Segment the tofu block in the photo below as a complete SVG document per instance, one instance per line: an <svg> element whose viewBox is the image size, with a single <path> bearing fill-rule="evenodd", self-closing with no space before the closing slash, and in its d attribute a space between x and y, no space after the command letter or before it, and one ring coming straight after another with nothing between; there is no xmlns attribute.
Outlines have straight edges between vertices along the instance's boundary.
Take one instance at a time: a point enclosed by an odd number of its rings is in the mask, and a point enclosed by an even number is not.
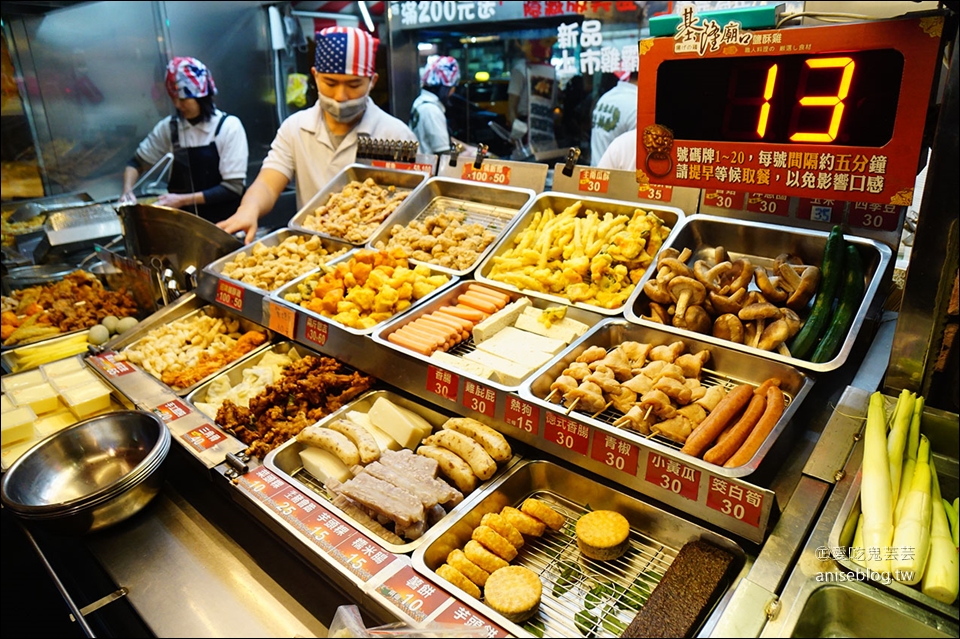
<svg viewBox="0 0 960 639"><path fill-rule="evenodd" d="M5 447L26 440L32 440L35 436L34 424L36 420L36 416L33 410L28 406L21 406L5 413L0 424L0 446Z"/></svg>
<svg viewBox="0 0 960 639"><path fill-rule="evenodd" d="M402 449L401 445L384 431L378 427L374 426L367 414L359 411L354 410L345 412L345 417L350 421L365 428L372 434L378 445L381 451L389 449L390 450L398 451Z"/></svg>
<svg viewBox="0 0 960 639"><path fill-rule="evenodd" d="M298 453L304 468L313 477L325 484L332 478L340 482L348 481L352 475L346 465L335 455L324 449L307 446Z"/></svg>
<svg viewBox="0 0 960 639"><path fill-rule="evenodd" d="M565 348L566 344L561 340L542 336L525 331L509 325L489 339L477 345L477 348L503 356L511 352L520 350L539 351L551 355L555 355Z"/></svg>
<svg viewBox="0 0 960 639"><path fill-rule="evenodd" d="M584 334L589 329L588 325L569 318L564 318L555 323L549 328L539 321L535 315L524 313L519 316L514 324L516 328L542 336L563 341L568 345L578 337Z"/></svg>
<svg viewBox="0 0 960 639"><path fill-rule="evenodd" d="M5 471L9 469L13 464L20 457L36 444L38 440L30 439L4 448L0 454L0 470Z"/></svg>
<svg viewBox="0 0 960 639"><path fill-rule="evenodd" d="M12 390L36 385L44 383L45 379L40 370L33 370L27 372L3 377L2 382L2 388L4 392L11 393Z"/></svg>
<svg viewBox="0 0 960 639"><path fill-rule="evenodd" d="M523 297L508 305L481 322L474 326L473 333L474 342L478 344L490 338L504 328L512 325L522 313L524 309L531 306L530 299Z"/></svg>
<svg viewBox="0 0 960 639"><path fill-rule="evenodd" d="M490 379L494 374L493 370L477 362L471 361L464 358L453 355L443 351L436 351L430 357L442 365L455 367L483 379Z"/></svg>
<svg viewBox="0 0 960 639"><path fill-rule="evenodd" d="M421 440L432 432L432 425L422 417L414 412L399 406L384 397L379 397L370 409L368 415L372 424L383 430L403 447L413 450L420 444Z"/></svg>
<svg viewBox="0 0 960 639"><path fill-rule="evenodd" d="M80 358L76 356L41 365L40 369L48 379L87 369Z"/></svg>
<svg viewBox="0 0 960 639"><path fill-rule="evenodd" d="M61 396L70 410L79 420L110 407L111 399L111 392L109 387L99 381L95 381L68 388L63 390Z"/></svg>
<svg viewBox="0 0 960 639"><path fill-rule="evenodd" d="M464 355L464 359L476 362L494 370L494 379L507 386L519 386L525 378L540 366L533 367L506 359L482 350L476 350Z"/></svg>
<svg viewBox="0 0 960 639"><path fill-rule="evenodd" d="M88 370L81 369L77 371L55 376L48 376L49 383L59 392L67 388L80 385L87 382L99 381L96 375Z"/></svg>
<svg viewBox="0 0 960 639"><path fill-rule="evenodd" d="M44 382L39 384L31 386L16 388L11 391L11 395L18 406L28 406L37 414L45 413L55 410L60 406L59 399L57 392L49 383Z"/></svg>
<svg viewBox="0 0 960 639"><path fill-rule="evenodd" d="M15 408L16 406L10 398L5 394L0 395L0 412L4 413Z"/></svg>

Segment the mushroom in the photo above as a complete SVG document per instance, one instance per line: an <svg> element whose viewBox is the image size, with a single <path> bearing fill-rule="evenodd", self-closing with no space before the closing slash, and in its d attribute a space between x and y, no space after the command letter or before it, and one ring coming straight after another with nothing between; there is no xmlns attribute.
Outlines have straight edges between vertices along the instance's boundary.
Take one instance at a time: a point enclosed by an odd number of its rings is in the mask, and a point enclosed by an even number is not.
<svg viewBox="0 0 960 639"><path fill-rule="evenodd" d="M741 258L732 263L733 268L727 271L721 279L721 283L725 286L719 291L723 294L740 289L747 289L752 281L754 273L752 263L746 258Z"/></svg>
<svg viewBox="0 0 960 639"><path fill-rule="evenodd" d="M661 304L669 304L673 301L668 290L667 291L666 286L659 281L654 279L650 279L644 284L643 291L647 296L647 297L654 302Z"/></svg>
<svg viewBox="0 0 960 639"><path fill-rule="evenodd" d="M706 291L704 286L696 280L690 277L678 276L669 281L668 288L671 296L676 303L675 315L684 316L688 305L698 305L702 303L706 296Z"/></svg>
<svg viewBox="0 0 960 639"><path fill-rule="evenodd" d="M688 248L684 248L682 253L673 247L661 250L657 262L657 274L656 279L659 281L667 281L672 278L670 274L679 263L680 271L686 270L689 276L689 269L684 263L691 257L692 251Z"/></svg>
<svg viewBox="0 0 960 639"><path fill-rule="evenodd" d="M714 258L713 263L716 265L729 260L726 250L723 246L717 246L714 250Z"/></svg>
<svg viewBox="0 0 960 639"><path fill-rule="evenodd" d="M786 305L793 310L798 310L804 308L816 292L820 278L820 269L815 266L809 266L804 269L802 275L791 283L794 289L792 293L786 301ZM789 272L796 273L791 265L782 265L782 272Z"/></svg>
<svg viewBox="0 0 960 639"><path fill-rule="evenodd" d="M742 343L747 346L756 347L763 328L758 327L759 321L750 321L744 323L744 340Z"/></svg>
<svg viewBox="0 0 960 639"><path fill-rule="evenodd" d="M684 315L675 314L672 322L675 327L700 333L709 334L711 327L711 319L707 312L699 305L691 305L686 308Z"/></svg>
<svg viewBox="0 0 960 639"><path fill-rule="evenodd" d="M753 290L755 291L748 291L747 295L744 301L744 306L748 306L754 304L762 304L767 303L766 299L760 291Z"/></svg>
<svg viewBox="0 0 960 639"><path fill-rule="evenodd" d="M802 321L797 313L788 308L781 308L781 319L787 323L789 330L789 337L792 337L797 334L802 326Z"/></svg>
<svg viewBox="0 0 960 639"><path fill-rule="evenodd" d="M652 321L663 324L670 324L670 317L665 308L661 304L654 302L650 302L650 314Z"/></svg>
<svg viewBox="0 0 960 639"><path fill-rule="evenodd" d="M679 276L690 277L693 275L693 271L679 258L667 258L660 261L660 266L657 277L657 281L663 283L669 282L674 278Z"/></svg>
<svg viewBox="0 0 960 639"><path fill-rule="evenodd" d="M755 332L751 334L749 326L746 329L747 334L745 343L756 347L763 331L767 320L772 320L779 319L780 315L780 309L772 304L768 303L759 303L746 306L738 313L738 318L745 322L756 322Z"/></svg>
<svg viewBox="0 0 960 639"><path fill-rule="evenodd" d="M697 260L694 264L693 272L696 279L702 283L706 289L713 292L719 291L722 285L720 279L724 273L732 269L733 265L729 262L721 262L712 267L704 260Z"/></svg>
<svg viewBox="0 0 960 639"><path fill-rule="evenodd" d="M737 313L743 308L744 302L747 296L747 290L742 288L727 295L723 295L712 291L708 293L708 299L712 305L717 314Z"/></svg>
<svg viewBox="0 0 960 639"><path fill-rule="evenodd" d="M737 343L743 343L745 332L744 325L736 315L728 313L720 316L714 322L712 334L716 337Z"/></svg>
<svg viewBox="0 0 960 639"><path fill-rule="evenodd" d="M766 351L772 351L785 342L790 336L789 327L786 321L782 319L778 319L765 327L759 339L757 347Z"/></svg>
<svg viewBox="0 0 960 639"><path fill-rule="evenodd" d="M775 270L779 272L783 266L794 267L798 267L804 265L803 261L798 255L785 252L778 255L774 260Z"/></svg>
<svg viewBox="0 0 960 639"><path fill-rule="evenodd" d="M760 289L768 301L775 304L783 304L787 299L790 294L779 285L780 278L775 276L771 278L764 267L756 267L754 271L757 284Z"/></svg>

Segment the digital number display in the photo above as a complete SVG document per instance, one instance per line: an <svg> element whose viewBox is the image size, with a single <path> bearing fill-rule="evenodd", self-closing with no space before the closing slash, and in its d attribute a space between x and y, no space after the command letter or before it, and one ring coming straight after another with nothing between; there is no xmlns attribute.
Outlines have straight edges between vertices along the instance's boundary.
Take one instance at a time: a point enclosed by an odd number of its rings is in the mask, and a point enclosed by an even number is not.
<svg viewBox="0 0 960 639"><path fill-rule="evenodd" d="M874 50L808 55L749 56L732 58L667 60L660 65L657 74L656 122L670 128L678 140L740 141L880 147L890 141L894 130L904 65L903 55L895 49Z"/></svg>

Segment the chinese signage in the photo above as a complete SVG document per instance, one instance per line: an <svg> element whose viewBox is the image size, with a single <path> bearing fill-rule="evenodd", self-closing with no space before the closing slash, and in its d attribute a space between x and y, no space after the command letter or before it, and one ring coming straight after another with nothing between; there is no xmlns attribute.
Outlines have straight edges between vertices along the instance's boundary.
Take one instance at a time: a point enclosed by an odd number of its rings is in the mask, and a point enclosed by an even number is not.
<svg viewBox="0 0 960 639"><path fill-rule="evenodd" d="M449 371L429 365L427 373L426 390L451 401L456 402L458 397L459 375L452 373Z"/></svg>
<svg viewBox="0 0 960 639"><path fill-rule="evenodd" d="M504 421L508 424L533 435L539 435L539 407L538 407L508 393L506 401Z"/></svg>
<svg viewBox="0 0 960 639"><path fill-rule="evenodd" d="M636 22L638 11L637 3L629 0L583 1L543 1L531 0L511 2L495 1L404 1L391 3L391 10L402 30L429 27L531 19L564 16L588 16L611 20L621 20L627 22Z"/></svg>
<svg viewBox="0 0 960 639"><path fill-rule="evenodd" d="M557 31L557 46L560 50L560 59L557 69L561 75L591 75L603 73L637 72L639 67L638 49L635 43L618 47L604 46L600 20L585 20L580 24L575 22L570 24L564 23L559 25ZM579 49L579 67L576 62L576 54Z"/></svg>

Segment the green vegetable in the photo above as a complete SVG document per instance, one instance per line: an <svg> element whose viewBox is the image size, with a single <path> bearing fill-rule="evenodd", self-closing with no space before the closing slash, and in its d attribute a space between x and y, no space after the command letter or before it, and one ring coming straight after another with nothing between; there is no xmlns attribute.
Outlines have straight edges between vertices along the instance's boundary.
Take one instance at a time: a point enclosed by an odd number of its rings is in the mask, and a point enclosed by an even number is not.
<svg viewBox="0 0 960 639"><path fill-rule="evenodd" d="M860 306L863 299L865 287L864 282L864 269L860 255L856 245L846 245L846 253L844 263L845 278L838 296L839 303L827 330L811 357L811 362L820 363L831 361L842 345L856 313Z"/></svg>
<svg viewBox="0 0 960 639"><path fill-rule="evenodd" d="M945 499L943 499L944 510L947 516L953 538L956 546L956 534L958 523L958 513L954 510L952 505Z"/></svg>
<svg viewBox="0 0 960 639"><path fill-rule="evenodd" d="M953 520L952 536L955 546L960 546L960 541L958 541L958 534L960 534L960 498L955 498L952 506L954 513L959 516Z"/></svg>
<svg viewBox="0 0 960 639"><path fill-rule="evenodd" d="M585 597L584 602L584 606L588 610L600 605L611 593L611 589L607 587L604 583L599 582L592 587Z"/></svg>
<svg viewBox="0 0 960 639"><path fill-rule="evenodd" d="M894 508L898 499L904 460L903 461L904 450L914 414L914 408L917 396L904 388L898 399L895 413L893 426L887 438L887 447L889 470L891 481L891 497ZM918 452L917 465L919 465L920 461Z"/></svg>
<svg viewBox="0 0 960 639"><path fill-rule="evenodd" d="M597 617L586 610L581 610L574 615L574 622L578 631L585 637L595 637L595 631L598 621Z"/></svg>
<svg viewBox="0 0 960 639"><path fill-rule="evenodd" d="M524 624L523 628L535 637L542 638L545 634L545 623L538 617L533 617Z"/></svg>
<svg viewBox="0 0 960 639"><path fill-rule="evenodd" d="M561 571L560 575L554 585L552 592L555 597L560 597L579 583L583 576L580 566L576 563L568 561L560 561Z"/></svg>
<svg viewBox="0 0 960 639"><path fill-rule="evenodd" d="M813 307L807 320L803 327L794 339L789 349L793 357L806 358L817 342L827 323L841 277L844 252L844 241L842 232L839 226L834 226L826 242L821 268L820 289L816 296Z"/></svg>
<svg viewBox="0 0 960 639"><path fill-rule="evenodd" d="M603 628L617 637L621 636L627 627L627 624L616 616L618 610L614 607L610 607L603 616L601 622Z"/></svg>
<svg viewBox="0 0 960 639"><path fill-rule="evenodd" d="M901 472L900 487L894 513L894 524L896 525L900 518L907 493L910 487L917 460L917 455L919 443L919 435L920 423L925 401L922 396L917 396L914 402L913 414L908 433L905 451L906 458Z"/></svg>

